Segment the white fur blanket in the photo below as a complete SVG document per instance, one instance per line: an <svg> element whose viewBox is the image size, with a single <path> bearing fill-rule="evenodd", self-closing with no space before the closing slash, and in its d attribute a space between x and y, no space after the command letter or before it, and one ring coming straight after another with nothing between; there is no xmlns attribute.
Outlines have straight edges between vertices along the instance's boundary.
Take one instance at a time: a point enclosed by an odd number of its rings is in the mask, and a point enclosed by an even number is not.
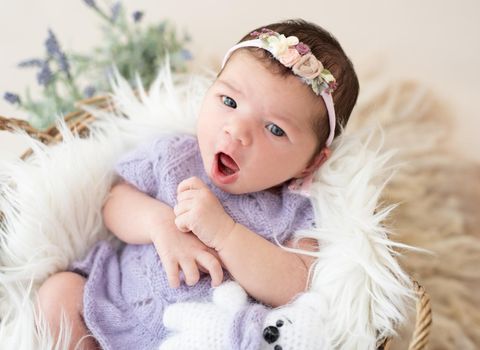
<svg viewBox="0 0 480 350"><path fill-rule="evenodd" d="M118 113L129 117L125 118L101 111L94 112L98 119L92 126L91 135L84 140L70 133L65 125L61 125L64 140L61 144L47 147L27 137L35 153L25 161L20 160L0 163L0 209L5 217L0 229L0 348L35 349L46 349L55 347L43 328L35 325L35 292L41 283L52 273L66 268L70 262L84 255L95 240L111 236L103 225L100 212L103 202L115 177L111 169L117 157L144 139L160 133L171 132L194 133L196 109L210 80L198 77L189 81L181 77L172 77L168 69L163 69L147 95L140 87L139 99L122 79L116 79L114 98ZM313 201L318 228L314 230L298 232L299 237L307 236L317 239L321 248L316 254L317 260L313 268L309 291L316 298L323 320L326 348L357 349L373 349L382 338L396 334L395 330L404 320L408 300L412 297L409 278L398 265L394 248L403 246L388 239L388 230L382 224L394 207L379 207L379 199L387 179L391 176L390 153L382 153L381 144L377 142L378 130L367 128L348 132L334 143L332 158L318 171L313 188Z"/></svg>

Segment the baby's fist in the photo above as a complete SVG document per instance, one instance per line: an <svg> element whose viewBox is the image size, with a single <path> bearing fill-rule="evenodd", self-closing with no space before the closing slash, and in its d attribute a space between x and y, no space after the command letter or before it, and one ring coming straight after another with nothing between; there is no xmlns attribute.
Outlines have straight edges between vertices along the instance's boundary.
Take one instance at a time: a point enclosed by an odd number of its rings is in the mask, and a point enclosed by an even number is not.
<svg viewBox="0 0 480 350"><path fill-rule="evenodd" d="M187 232L191 231L206 245L212 248L218 248L220 243L225 239L232 230L235 225L233 220L225 211L218 199L208 187L198 177L192 177L183 181L178 185L177 192L177 204L174 208L174 212L176 216L175 223L177 227L180 231Z"/></svg>

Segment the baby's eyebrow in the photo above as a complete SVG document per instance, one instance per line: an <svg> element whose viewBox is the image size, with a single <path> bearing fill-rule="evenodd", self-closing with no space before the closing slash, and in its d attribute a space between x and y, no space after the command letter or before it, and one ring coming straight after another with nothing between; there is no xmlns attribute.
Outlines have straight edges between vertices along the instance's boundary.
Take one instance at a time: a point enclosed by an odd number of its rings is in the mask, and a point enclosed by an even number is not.
<svg viewBox="0 0 480 350"><path fill-rule="evenodd" d="M296 119L288 116L288 115L274 113L274 114L271 115L276 119L280 120L287 124L291 127L296 128L294 129L299 129L299 127L298 123Z"/></svg>
<svg viewBox="0 0 480 350"><path fill-rule="evenodd" d="M242 93L239 89L235 88L232 84L224 80L220 79L218 79L217 82L220 83L236 93L241 95Z"/></svg>

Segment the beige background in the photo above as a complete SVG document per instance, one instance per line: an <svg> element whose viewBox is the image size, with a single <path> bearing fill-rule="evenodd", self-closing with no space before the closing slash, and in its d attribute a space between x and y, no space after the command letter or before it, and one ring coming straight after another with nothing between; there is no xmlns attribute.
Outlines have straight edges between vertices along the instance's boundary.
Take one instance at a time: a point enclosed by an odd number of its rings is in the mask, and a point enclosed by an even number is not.
<svg viewBox="0 0 480 350"><path fill-rule="evenodd" d="M197 63L211 62L212 58L219 60L225 51L237 40L254 27L281 19L300 17L316 22L333 32L359 69L372 62L383 62L382 70L393 79L400 77L418 79L433 89L442 99L446 99L455 115L456 129L452 130L458 150L468 157L480 160L480 118L477 104L480 97L480 2L475 0L448 1L418 0L389 1L375 0L353 1L325 1L315 0L286 2L267 0L246 0L242 1L222 0L184 1L124 0L127 11L142 10L146 13L144 21L155 22L165 18L173 20L180 30L187 30L194 40L190 47ZM21 60L42 55L48 27L54 31L64 48L84 52L98 43L101 37L99 27L100 21L80 0L0 1L0 95L6 91L23 92L27 85L35 85L35 74L33 70L19 70L15 65ZM16 157L24 147L15 136L0 132L0 158ZM15 109L2 99L0 103L0 115L13 117L25 117L24 113Z"/></svg>

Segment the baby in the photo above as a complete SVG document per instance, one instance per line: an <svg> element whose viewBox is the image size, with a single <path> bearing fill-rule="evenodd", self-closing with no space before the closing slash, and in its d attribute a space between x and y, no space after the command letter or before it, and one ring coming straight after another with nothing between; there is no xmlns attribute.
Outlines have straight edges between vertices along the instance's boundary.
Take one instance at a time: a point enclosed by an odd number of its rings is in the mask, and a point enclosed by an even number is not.
<svg viewBox="0 0 480 350"><path fill-rule="evenodd" d="M50 277L39 289L39 304L54 336L58 336L62 311L72 324L71 348L81 341L83 348L124 349L156 349L168 335L162 321L164 309L172 303L209 298L213 287L228 279L236 280L254 300L275 307L286 303L305 289L312 258L284 250L280 245L293 246L293 232L314 226L314 215L310 200L301 194L306 191L314 173L329 156L331 142L347 122L357 98L359 85L352 65L337 41L324 29L302 20L291 20L261 27L248 34L227 52L217 78L207 92L199 113L196 137L185 135L170 135L151 140L119 160L116 169L123 181L113 187L103 209L104 223L112 233L127 244L118 250L105 241L99 242L83 261L75 263L71 271L58 273ZM295 246L307 250L316 250L315 242L302 241Z"/></svg>

